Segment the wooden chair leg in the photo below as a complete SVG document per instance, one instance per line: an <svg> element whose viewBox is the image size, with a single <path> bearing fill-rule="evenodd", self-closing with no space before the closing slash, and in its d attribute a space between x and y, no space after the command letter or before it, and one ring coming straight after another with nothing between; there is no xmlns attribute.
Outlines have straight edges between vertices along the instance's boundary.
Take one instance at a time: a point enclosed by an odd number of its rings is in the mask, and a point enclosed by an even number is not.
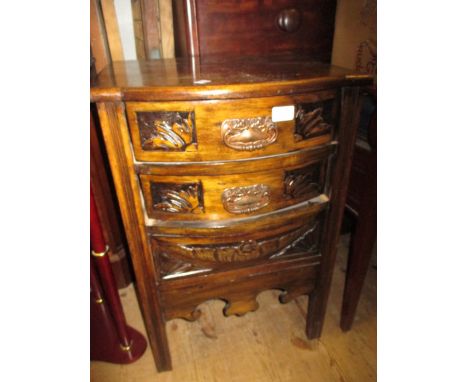
<svg viewBox="0 0 468 382"><path fill-rule="evenodd" d="M371 208L367 213L358 217L356 229L351 239L345 285L342 305L340 326L343 331L351 330L360 296L371 258L373 246L376 238L376 219L377 217L375 208Z"/></svg>

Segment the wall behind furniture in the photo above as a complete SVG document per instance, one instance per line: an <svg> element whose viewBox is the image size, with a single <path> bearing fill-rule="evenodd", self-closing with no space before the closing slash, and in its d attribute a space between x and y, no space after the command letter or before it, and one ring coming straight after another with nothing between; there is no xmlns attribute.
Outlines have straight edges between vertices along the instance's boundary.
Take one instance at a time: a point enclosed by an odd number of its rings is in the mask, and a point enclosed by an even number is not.
<svg viewBox="0 0 468 382"><path fill-rule="evenodd" d="M96 71L98 72L113 61L145 59L170 58L174 57L174 45L172 7L172 0L90 0L91 51L95 60Z"/></svg>
<svg viewBox="0 0 468 382"><path fill-rule="evenodd" d="M369 73L376 74L377 60L377 0L338 0L337 7L332 63L336 65Z"/></svg>

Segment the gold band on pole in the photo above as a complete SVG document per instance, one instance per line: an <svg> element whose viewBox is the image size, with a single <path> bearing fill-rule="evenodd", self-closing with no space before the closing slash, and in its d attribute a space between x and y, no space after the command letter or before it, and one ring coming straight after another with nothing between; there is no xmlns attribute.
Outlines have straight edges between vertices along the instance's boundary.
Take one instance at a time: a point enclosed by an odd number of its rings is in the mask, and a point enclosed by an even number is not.
<svg viewBox="0 0 468 382"><path fill-rule="evenodd" d="M106 244L106 248L105 251L101 252L96 252L92 250L91 253L94 257L102 257L104 256L108 253L109 249L109 248Z"/></svg>
<svg viewBox="0 0 468 382"><path fill-rule="evenodd" d="M121 344L120 345L121 349L124 351L130 351L132 344L132 343L129 344L131 345L125 346Z"/></svg>

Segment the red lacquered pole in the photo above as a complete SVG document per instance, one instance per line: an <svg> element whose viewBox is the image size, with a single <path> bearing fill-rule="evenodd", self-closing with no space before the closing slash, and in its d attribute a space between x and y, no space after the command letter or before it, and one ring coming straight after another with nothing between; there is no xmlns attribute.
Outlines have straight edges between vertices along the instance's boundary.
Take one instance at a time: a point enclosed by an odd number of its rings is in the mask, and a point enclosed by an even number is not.
<svg viewBox="0 0 468 382"><path fill-rule="evenodd" d="M93 261L91 261L90 266L90 275L91 293L94 301L99 304L103 303L103 294L98 278L96 274L95 267L93 263Z"/></svg>
<svg viewBox="0 0 468 382"><path fill-rule="evenodd" d="M126 321L112 271L108 253L108 248L105 243L92 191L91 188L91 237L92 245L91 278L90 330L91 334L90 359L94 360L124 364L135 362L143 355L147 347L147 343L143 335L132 327L126 325Z"/></svg>
<svg viewBox="0 0 468 382"><path fill-rule="evenodd" d="M105 243L104 237L102 232L101 225L94 199L91 186L90 200L91 210L90 208L91 228L91 243L93 259L99 274L101 281L103 285L104 293L114 320L122 349L128 351L131 347L131 343L121 302L117 290L108 255L108 249Z"/></svg>
<svg viewBox="0 0 468 382"><path fill-rule="evenodd" d="M106 245L103 234L101 229L101 225L94 199L94 198L91 186L91 197L90 202L91 206L90 211L90 222L91 222L90 226L91 242L92 250L96 253L102 253L106 252Z"/></svg>

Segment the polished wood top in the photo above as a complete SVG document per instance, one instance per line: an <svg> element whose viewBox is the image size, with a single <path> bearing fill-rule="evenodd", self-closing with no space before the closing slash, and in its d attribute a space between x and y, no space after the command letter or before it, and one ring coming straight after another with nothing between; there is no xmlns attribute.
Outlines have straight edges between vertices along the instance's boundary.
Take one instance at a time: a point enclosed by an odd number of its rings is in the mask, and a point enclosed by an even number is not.
<svg viewBox="0 0 468 382"><path fill-rule="evenodd" d="M145 61L129 61L115 62L100 73L93 83L91 90L91 101L115 101L119 100L132 101L223 99L291 94L305 91L329 88L344 85L366 85L372 83L372 77L334 66L317 62L305 56L245 57L212 56Z"/></svg>

